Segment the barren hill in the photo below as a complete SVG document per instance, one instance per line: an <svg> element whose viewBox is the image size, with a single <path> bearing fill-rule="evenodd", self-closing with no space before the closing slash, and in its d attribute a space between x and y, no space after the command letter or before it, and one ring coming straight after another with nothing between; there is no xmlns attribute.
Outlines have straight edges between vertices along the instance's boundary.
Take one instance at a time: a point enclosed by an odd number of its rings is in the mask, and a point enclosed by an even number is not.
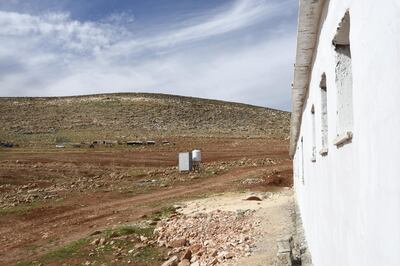
<svg viewBox="0 0 400 266"><path fill-rule="evenodd" d="M21 145L36 144L53 144L57 142L79 142L105 139L110 140L130 140L140 138L161 138L169 136L228 137L268 137L280 139L288 137L290 113L283 111L237 103L169 95L140 93L123 93L119 94L104 94L83 96L63 97L19 98L0 98L0 141L15 141Z"/></svg>

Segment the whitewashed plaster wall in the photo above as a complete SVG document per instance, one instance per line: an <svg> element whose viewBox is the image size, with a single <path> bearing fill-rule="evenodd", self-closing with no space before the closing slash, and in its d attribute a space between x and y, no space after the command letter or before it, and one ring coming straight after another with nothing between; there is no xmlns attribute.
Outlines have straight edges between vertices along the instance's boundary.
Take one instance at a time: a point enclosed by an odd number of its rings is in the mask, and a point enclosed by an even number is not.
<svg viewBox="0 0 400 266"><path fill-rule="evenodd" d="M387 266L400 264L400 32L400 1L396 0L333 0L327 2L321 18L321 28L318 45L315 55L308 95L304 105L302 122L294 160L294 178L296 194L302 216L306 237L312 256L314 264L323 266L330 265L338 266L351 265L383 265ZM338 26L347 9L350 13L350 40L352 60L353 94L353 141L338 148L332 143L336 136L336 114L335 53L332 41ZM321 125L321 98L319 85L322 73L326 73L326 79L328 99L328 153L325 157L318 154L322 144ZM312 132L311 109L313 103L315 107L317 161L312 162ZM304 159L301 154L301 137L304 141ZM304 170L304 185L301 177ZM302 158L305 162L302 170Z"/></svg>

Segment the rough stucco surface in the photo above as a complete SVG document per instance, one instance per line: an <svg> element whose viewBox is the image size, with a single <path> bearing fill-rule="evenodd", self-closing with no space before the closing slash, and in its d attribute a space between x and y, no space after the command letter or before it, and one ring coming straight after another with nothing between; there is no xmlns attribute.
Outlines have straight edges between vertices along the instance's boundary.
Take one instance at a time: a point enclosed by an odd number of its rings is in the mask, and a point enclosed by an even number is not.
<svg viewBox="0 0 400 266"><path fill-rule="evenodd" d="M398 82L400 75L400 10L400 2L396 0L379 1L371 0L358 1L354 0L337 0L327 2L322 14L320 35L310 79L308 95L304 103L302 120L294 158L294 178L296 194L302 217L306 237L314 265L352 265L390 265L398 265L400 260L400 165L399 161L400 137L399 101L400 93ZM338 25L348 8L350 12L351 22L350 34L352 65L353 140L341 147L337 147L332 143L336 136L337 89L335 79L336 53L332 44ZM328 99L328 153L325 157L317 153L316 162L311 162L312 146L311 105L315 105L317 152L322 148L321 125L321 99L319 83L325 71ZM302 158L300 141L303 136L304 158ZM302 181L301 172L304 172L304 185Z"/></svg>
<svg viewBox="0 0 400 266"><path fill-rule="evenodd" d="M353 126L353 118L352 95L352 73L351 56L350 51L348 47L340 47L340 46L335 49L336 53L336 61L335 76L337 100L337 117L336 115L337 124L336 131L338 135L342 134L346 131L351 131Z"/></svg>

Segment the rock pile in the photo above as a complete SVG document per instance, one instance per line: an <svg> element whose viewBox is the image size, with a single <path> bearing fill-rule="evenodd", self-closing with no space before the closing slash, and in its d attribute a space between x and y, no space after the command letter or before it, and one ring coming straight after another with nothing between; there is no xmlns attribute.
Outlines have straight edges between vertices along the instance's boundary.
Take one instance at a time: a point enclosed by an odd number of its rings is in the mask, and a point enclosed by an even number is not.
<svg viewBox="0 0 400 266"><path fill-rule="evenodd" d="M260 223L253 216L253 212L249 210L245 211L240 210L235 212L218 210L208 213L200 213L190 216L176 215L160 222L153 232L158 236L157 241L160 246L165 246L171 248L170 257L163 265L165 266L170 265L193 265L191 266L214 265L243 256L250 256L254 245L253 229ZM182 255L178 258L178 253Z"/></svg>

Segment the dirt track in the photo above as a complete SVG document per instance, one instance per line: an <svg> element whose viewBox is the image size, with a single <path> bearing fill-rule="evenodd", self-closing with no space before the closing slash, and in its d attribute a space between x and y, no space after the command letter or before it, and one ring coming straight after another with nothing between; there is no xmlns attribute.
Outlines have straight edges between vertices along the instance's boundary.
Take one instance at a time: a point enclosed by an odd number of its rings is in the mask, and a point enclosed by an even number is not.
<svg viewBox="0 0 400 266"><path fill-rule="evenodd" d="M157 210L161 207L183 198L201 197L207 194L225 191L249 189L256 190L271 190L275 184L286 186L291 184L291 163L287 156L287 143L260 139L233 139L229 140L211 139L183 139L174 141L178 144L170 147L154 147L146 149L128 150L73 151L55 151L35 152L19 151L2 153L0 159L0 177L1 191L9 193L27 183L38 183L40 188L53 188L62 181L67 185L58 190L56 197L45 200L36 205L29 204L21 205L30 207L23 211L0 213L0 263L5 265L29 258L31 259L68 242L88 235L93 231L109 227L116 224L134 221ZM203 150L206 174L176 174L176 151L190 149L197 146ZM94 181L102 185L98 189L87 186L88 178L82 182L70 181L82 177L90 178L97 177ZM149 175L156 185L152 183L140 185ZM133 169L140 169L140 174L129 175ZM121 176L116 178L110 178L114 172ZM272 162L259 161L266 158Z"/></svg>

